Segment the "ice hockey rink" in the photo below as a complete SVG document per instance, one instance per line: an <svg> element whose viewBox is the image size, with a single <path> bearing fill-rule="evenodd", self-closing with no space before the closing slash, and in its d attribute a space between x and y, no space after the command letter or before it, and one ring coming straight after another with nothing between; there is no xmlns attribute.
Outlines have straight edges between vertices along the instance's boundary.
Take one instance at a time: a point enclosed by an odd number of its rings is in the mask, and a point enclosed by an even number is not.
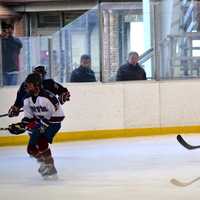
<svg viewBox="0 0 200 200"><path fill-rule="evenodd" d="M59 175L58 180L43 180L37 172L38 164L26 154L26 146L10 147L1 147L0 154L0 200L22 200L26 199L33 200L42 200L46 199L51 200L55 199L60 200L120 200L126 199L127 200L165 200L174 199L179 200L198 199L200 194L199 190L200 182L197 181L186 187L180 187L172 184L170 180L174 178L181 182L186 183L200 176L200 150L189 151L178 144L176 140L176 135L171 135L167 136L162 136L97 140L76 142L58 143L51 145ZM200 143L200 135L186 135L183 134L184 138L192 144L196 144Z"/></svg>

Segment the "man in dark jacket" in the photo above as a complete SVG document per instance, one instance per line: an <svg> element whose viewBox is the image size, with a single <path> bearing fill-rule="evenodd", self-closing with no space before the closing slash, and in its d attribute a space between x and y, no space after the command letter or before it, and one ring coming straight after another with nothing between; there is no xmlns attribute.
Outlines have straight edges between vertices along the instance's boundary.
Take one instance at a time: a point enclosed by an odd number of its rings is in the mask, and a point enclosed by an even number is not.
<svg viewBox="0 0 200 200"><path fill-rule="evenodd" d="M139 56L137 52L130 52L128 58L128 62L120 67L117 72L117 75L116 80L119 81L139 80L146 80L146 74L143 68L139 65L138 60L139 60Z"/></svg>
<svg viewBox="0 0 200 200"><path fill-rule="evenodd" d="M80 61L80 66L74 70L72 72L70 80L72 82L95 82L96 80L94 71L91 68L91 59L89 55L82 55Z"/></svg>

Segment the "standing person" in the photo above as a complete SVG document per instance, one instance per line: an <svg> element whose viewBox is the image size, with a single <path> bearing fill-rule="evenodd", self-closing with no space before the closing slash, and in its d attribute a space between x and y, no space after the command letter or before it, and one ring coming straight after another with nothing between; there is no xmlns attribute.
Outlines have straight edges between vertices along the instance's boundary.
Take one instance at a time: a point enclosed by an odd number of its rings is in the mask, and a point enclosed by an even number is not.
<svg viewBox="0 0 200 200"><path fill-rule="evenodd" d="M93 70L91 68L91 57L89 55L85 55L85 54L81 56L80 61L80 66L74 70L72 72L70 80L72 82L95 82L96 80L95 74Z"/></svg>
<svg viewBox="0 0 200 200"><path fill-rule="evenodd" d="M2 29L2 32L1 30L0 37L1 39L8 36L7 31L7 24L4 22L3 21L1 25Z"/></svg>
<svg viewBox="0 0 200 200"><path fill-rule="evenodd" d="M17 83L17 77L19 69L19 57L20 51L22 47L22 42L17 38L13 36L14 29L13 25L9 24L2 28L6 31L6 35L2 38L2 56L3 74L3 84L6 85L16 85Z"/></svg>
<svg viewBox="0 0 200 200"><path fill-rule="evenodd" d="M139 60L139 56L137 52L130 52L128 58L128 62L125 64L119 67L118 72L117 70L117 75L116 80L119 81L139 80L146 80L146 74L143 68L139 65L138 60Z"/></svg>
<svg viewBox="0 0 200 200"><path fill-rule="evenodd" d="M33 69L33 73L39 74L41 76L42 80L43 88L50 91L51 92L55 95L57 95L59 100L61 104L64 104L65 102L70 100L70 93L67 88L63 87L63 86L56 82L52 79L45 79L46 71L44 66L40 66L40 65ZM26 86L25 82L23 82L20 87L17 93L17 96L14 105L11 106L8 112L8 116L10 117L14 117L19 115L20 108L22 108L24 99L28 94L26 90Z"/></svg>
<svg viewBox="0 0 200 200"><path fill-rule="evenodd" d="M30 138L28 143L27 150L28 154L36 159L40 164L38 171L43 177L51 177L57 174L57 171L54 164L54 159L52 155L51 150L49 146L53 141L54 137L61 127L61 122L64 118L64 114L60 104L58 100L55 95L46 90L42 89L42 79L37 73L33 73L28 75L25 81L27 93L30 95L25 97L24 102L23 111L24 109L24 117L20 123L14 124L9 125L9 131L13 134L19 134L23 132L23 130L28 129Z"/></svg>

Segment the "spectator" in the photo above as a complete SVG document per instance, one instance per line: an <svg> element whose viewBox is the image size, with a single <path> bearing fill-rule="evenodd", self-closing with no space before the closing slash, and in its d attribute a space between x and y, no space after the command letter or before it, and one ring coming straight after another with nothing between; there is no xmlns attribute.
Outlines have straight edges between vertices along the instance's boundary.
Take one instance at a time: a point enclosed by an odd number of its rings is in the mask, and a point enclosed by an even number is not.
<svg viewBox="0 0 200 200"><path fill-rule="evenodd" d="M2 22L1 26L2 28L2 33L1 31L0 35L1 40L2 38L7 37L7 31L6 26L7 26L5 22Z"/></svg>
<svg viewBox="0 0 200 200"><path fill-rule="evenodd" d="M91 57L88 55L82 55L80 61L80 66L74 70L72 72L70 81L73 82L95 82L96 80L94 72L91 68Z"/></svg>
<svg viewBox="0 0 200 200"><path fill-rule="evenodd" d="M19 69L19 56L22 45L21 41L17 38L13 36L14 27L10 24L6 24L3 28L7 34L2 38L2 58L3 72L3 76L4 82L3 80L4 85L16 85L17 83L17 76Z"/></svg>
<svg viewBox="0 0 200 200"><path fill-rule="evenodd" d="M139 80L146 80L146 74L143 68L139 65L138 60L139 60L139 56L137 52L130 52L128 58L128 62L120 67L117 72L117 75L116 80L119 81Z"/></svg>

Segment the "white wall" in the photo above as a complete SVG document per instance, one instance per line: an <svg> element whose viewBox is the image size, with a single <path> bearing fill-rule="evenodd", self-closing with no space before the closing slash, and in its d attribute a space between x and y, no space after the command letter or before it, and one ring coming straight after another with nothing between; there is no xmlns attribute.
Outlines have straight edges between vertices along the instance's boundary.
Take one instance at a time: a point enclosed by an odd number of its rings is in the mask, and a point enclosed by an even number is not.
<svg viewBox="0 0 200 200"><path fill-rule="evenodd" d="M105 84L100 83L70 84L72 83L66 85L71 93L71 101L66 103L63 107L66 115L61 131L97 130L108 129L134 128L147 127L159 127L191 125L198 125L200 121L200 93L198 92L200 87L200 80L188 80L186 81L168 81L160 82L152 81L130 82L121 82ZM0 88L0 97L1 101L0 114L6 113L14 100L17 88L13 87ZM10 123L19 121L22 116L16 118L0 118L0 127L5 127Z"/></svg>

